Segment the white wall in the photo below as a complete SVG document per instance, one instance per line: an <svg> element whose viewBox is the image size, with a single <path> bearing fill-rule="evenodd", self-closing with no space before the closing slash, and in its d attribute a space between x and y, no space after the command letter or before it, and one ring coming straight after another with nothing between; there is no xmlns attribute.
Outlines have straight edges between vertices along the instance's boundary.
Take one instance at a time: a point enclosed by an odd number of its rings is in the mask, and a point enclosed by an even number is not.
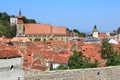
<svg viewBox="0 0 120 80"><path fill-rule="evenodd" d="M59 66L61 65L57 63L53 63L52 66L53 64L53 69L55 69Z"/></svg>
<svg viewBox="0 0 120 80"><path fill-rule="evenodd" d="M19 80L24 80L24 73L23 69L17 68L19 69L8 70L10 69L3 69L5 70L1 69L3 70L0 69L0 80L18 80L18 77L20 77L20 79Z"/></svg>
<svg viewBox="0 0 120 80"><path fill-rule="evenodd" d="M20 57L18 58L3 59L0 59L0 80L24 80L24 73L23 69L22 65L23 67L22 63L23 65L22 61L22 57ZM12 70L11 68L10 70L12 64L13 66ZM20 79L17 78L20 77Z"/></svg>
<svg viewBox="0 0 120 80"><path fill-rule="evenodd" d="M18 57L20 58L16 58L4 59L0 59L0 68L10 67L11 65L16 66L22 66L23 62L22 64L22 57Z"/></svg>

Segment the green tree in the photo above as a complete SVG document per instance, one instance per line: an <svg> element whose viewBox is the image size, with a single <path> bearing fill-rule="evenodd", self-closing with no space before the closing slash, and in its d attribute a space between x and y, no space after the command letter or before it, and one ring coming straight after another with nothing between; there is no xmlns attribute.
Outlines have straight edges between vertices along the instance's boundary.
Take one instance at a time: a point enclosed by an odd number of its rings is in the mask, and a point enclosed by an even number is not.
<svg viewBox="0 0 120 80"><path fill-rule="evenodd" d="M35 23L37 22L33 19L29 19L24 16L23 17L23 22L26 23Z"/></svg>
<svg viewBox="0 0 120 80"><path fill-rule="evenodd" d="M79 37L85 37L86 35L86 34L82 32L78 32L80 31L76 29L72 29L74 30L72 31L77 33Z"/></svg>
<svg viewBox="0 0 120 80"><path fill-rule="evenodd" d="M104 39L102 43L101 50L101 57L104 59L110 58L114 56L115 53L114 52L112 45L110 43L109 44L107 39Z"/></svg>
<svg viewBox="0 0 120 80"><path fill-rule="evenodd" d="M101 56L105 61L106 59L106 66L113 66L120 65L120 53L115 52L111 44L107 42L109 41L105 40L107 39L103 40L101 50Z"/></svg>
<svg viewBox="0 0 120 80"><path fill-rule="evenodd" d="M16 34L16 26L10 26L10 20L9 22L10 16L5 12L1 13L0 11L0 38L4 32L5 36L11 38L9 37L14 37ZM35 23L37 22L33 19L29 19L25 17L23 17L23 21L26 23ZM13 15L11 15L11 17L16 17Z"/></svg>
<svg viewBox="0 0 120 80"><path fill-rule="evenodd" d="M67 67L63 65L59 65L61 66L58 66L57 70L66 70L67 68Z"/></svg>
<svg viewBox="0 0 120 80"><path fill-rule="evenodd" d="M96 63L93 63L89 62L89 58L83 58L82 56L82 52L79 52L73 51L73 54L69 59L68 65L70 69L74 69L85 68L92 68L97 67L97 61L94 62Z"/></svg>

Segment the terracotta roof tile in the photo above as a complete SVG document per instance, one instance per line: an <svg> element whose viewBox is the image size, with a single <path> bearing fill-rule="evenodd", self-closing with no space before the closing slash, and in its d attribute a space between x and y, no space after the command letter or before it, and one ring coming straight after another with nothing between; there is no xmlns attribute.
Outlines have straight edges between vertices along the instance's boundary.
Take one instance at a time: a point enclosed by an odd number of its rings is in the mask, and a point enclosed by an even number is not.
<svg viewBox="0 0 120 80"><path fill-rule="evenodd" d="M31 41L27 38L29 37L15 37L10 41L15 42L29 42Z"/></svg>
<svg viewBox="0 0 120 80"><path fill-rule="evenodd" d="M25 28L25 34L41 34L46 35L47 34L51 34L51 28L50 24L24 24Z"/></svg>
<svg viewBox="0 0 120 80"><path fill-rule="evenodd" d="M67 35L67 31L65 27L61 26L56 26L58 27L52 27L52 34L57 35Z"/></svg>
<svg viewBox="0 0 120 80"><path fill-rule="evenodd" d="M16 50L3 50L1 51L0 52L0 59L8 58L12 58L21 57L21 55L17 53L19 52Z"/></svg>

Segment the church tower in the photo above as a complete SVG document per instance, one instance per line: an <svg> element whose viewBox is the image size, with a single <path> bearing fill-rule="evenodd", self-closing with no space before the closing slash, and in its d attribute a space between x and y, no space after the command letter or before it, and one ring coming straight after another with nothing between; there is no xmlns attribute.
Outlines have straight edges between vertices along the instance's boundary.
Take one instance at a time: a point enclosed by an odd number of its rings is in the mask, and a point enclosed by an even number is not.
<svg viewBox="0 0 120 80"><path fill-rule="evenodd" d="M24 23L22 19L23 18L20 10L19 13L19 14L17 18L18 18L17 23L17 28L16 26L17 32L16 36L19 37L24 37L25 36L24 31Z"/></svg>
<svg viewBox="0 0 120 80"><path fill-rule="evenodd" d="M96 26L95 24L92 35L94 38L98 38L98 31Z"/></svg>

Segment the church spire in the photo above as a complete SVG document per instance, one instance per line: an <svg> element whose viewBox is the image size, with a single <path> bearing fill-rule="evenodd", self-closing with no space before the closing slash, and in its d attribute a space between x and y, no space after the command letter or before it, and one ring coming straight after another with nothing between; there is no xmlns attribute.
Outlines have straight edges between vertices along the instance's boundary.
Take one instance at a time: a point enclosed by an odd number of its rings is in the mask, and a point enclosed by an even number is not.
<svg viewBox="0 0 120 80"><path fill-rule="evenodd" d="M23 19L21 12L21 10L19 10L18 18L18 22L19 24L23 24L23 22L22 17Z"/></svg>
<svg viewBox="0 0 120 80"><path fill-rule="evenodd" d="M22 18L22 14L20 9L19 11L18 18Z"/></svg>
<svg viewBox="0 0 120 80"><path fill-rule="evenodd" d="M95 24L93 31L94 32L98 32L97 27Z"/></svg>

